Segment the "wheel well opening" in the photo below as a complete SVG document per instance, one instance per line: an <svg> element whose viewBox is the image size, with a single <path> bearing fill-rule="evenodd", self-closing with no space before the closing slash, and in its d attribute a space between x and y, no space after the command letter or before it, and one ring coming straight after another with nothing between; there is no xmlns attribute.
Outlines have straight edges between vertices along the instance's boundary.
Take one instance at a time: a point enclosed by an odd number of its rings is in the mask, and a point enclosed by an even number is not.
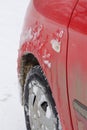
<svg viewBox="0 0 87 130"><path fill-rule="evenodd" d="M35 56L33 54L27 53L29 54L24 54L21 59L20 66L20 72L19 81L22 88L22 95L24 91L25 78L26 79L27 74L31 68L37 65L39 65L39 63Z"/></svg>

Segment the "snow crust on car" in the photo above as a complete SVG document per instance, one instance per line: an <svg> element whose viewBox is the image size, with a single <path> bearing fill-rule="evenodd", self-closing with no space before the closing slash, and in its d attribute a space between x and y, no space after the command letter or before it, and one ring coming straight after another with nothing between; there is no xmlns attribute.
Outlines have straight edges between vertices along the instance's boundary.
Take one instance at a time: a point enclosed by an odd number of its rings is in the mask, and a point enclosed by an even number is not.
<svg viewBox="0 0 87 130"><path fill-rule="evenodd" d="M38 26L36 26L32 28L33 27L31 27L23 33L22 37L21 38L21 42L20 40L21 45L26 42L29 42L37 40L41 33L43 26L41 24Z"/></svg>

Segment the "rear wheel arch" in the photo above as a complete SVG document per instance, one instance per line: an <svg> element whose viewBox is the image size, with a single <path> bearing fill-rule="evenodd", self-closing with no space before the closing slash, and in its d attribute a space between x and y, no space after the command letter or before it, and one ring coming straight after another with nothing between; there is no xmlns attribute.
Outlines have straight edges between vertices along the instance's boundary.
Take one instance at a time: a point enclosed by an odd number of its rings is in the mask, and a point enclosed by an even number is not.
<svg viewBox="0 0 87 130"><path fill-rule="evenodd" d="M22 104L23 102L23 98L24 90L24 86L27 74L30 70L31 68L37 65L40 65L37 58L31 53L25 53L21 56L20 61L19 65L20 63L19 73L19 81L21 88L21 92Z"/></svg>

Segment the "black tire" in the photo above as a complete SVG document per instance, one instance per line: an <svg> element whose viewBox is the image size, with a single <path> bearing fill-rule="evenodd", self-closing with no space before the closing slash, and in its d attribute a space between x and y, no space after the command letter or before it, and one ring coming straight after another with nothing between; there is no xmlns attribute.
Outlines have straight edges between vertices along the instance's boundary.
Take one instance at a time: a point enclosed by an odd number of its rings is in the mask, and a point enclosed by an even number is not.
<svg viewBox="0 0 87 130"><path fill-rule="evenodd" d="M37 67L33 67L28 74L27 77L25 85L24 100L24 106L25 118L27 130L55 130L59 130L58 125L59 127L59 122L58 115L56 110L55 103L53 99L51 91L49 85L45 76L44 75L42 70L40 66L35 66ZM40 97L40 100L43 100L41 101L39 101L39 100ZM46 123L46 127L45 125ZM55 125L52 125L53 124ZM51 128L52 126L52 129Z"/></svg>

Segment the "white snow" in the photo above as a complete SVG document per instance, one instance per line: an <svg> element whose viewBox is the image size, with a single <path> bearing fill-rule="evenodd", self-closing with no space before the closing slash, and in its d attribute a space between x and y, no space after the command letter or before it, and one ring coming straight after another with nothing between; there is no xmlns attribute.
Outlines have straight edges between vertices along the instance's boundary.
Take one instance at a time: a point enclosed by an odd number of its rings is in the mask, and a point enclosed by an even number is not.
<svg viewBox="0 0 87 130"><path fill-rule="evenodd" d="M48 68L51 68L51 62L50 64L49 60L44 60L44 62L43 60L44 64L48 66Z"/></svg>
<svg viewBox="0 0 87 130"><path fill-rule="evenodd" d="M49 120L51 118L51 114L52 112L49 106L48 105L46 113L46 116Z"/></svg>
<svg viewBox="0 0 87 130"><path fill-rule="evenodd" d="M37 95L38 89L38 87L33 87L33 92L36 96Z"/></svg>
<svg viewBox="0 0 87 130"><path fill-rule="evenodd" d="M30 26L30 29L26 31L23 35L21 39L21 46L22 44L23 43L29 41L29 42L33 39L32 28Z"/></svg>
<svg viewBox="0 0 87 130"><path fill-rule="evenodd" d="M17 77L17 56L19 44L20 35L24 17L25 11L27 6L29 2L29 0L0 0L0 130L26 130L25 124L24 113L23 108L20 103L19 93Z"/></svg>
<svg viewBox="0 0 87 130"><path fill-rule="evenodd" d="M46 48L44 51L44 55L41 57L44 59L50 58L51 54L47 52Z"/></svg>
<svg viewBox="0 0 87 130"><path fill-rule="evenodd" d="M59 36L61 39L63 37L64 31L62 31L64 30L60 31Z"/></svg>
<svg viewBox="0 0 87 130"><path fill-rule="evenodd" d="M37 112L39 119L41 115L39 109Z"/></svg>
<svg viewBox="0 0 87 130"><path fill-rule="evenodd" d="M29 29L30 30L25 31L23 35L22 34L21 42L20 40L21 45L26 42L34 41L37 40L40 35L41 32L43 27L42 25L38 25L38 27L36 24L36 26L32 28L31 26ZM37 29L36 30L36 28L37 28Z"/></svg>
<svg viewBox="0 0 87 130"><path fill-rule="evenodd" d="M55 39L52 39L51 42L53 50L57 52L58 53L60 53L61 43L62 42Z"/></svg>
<svg viewBox="0 0 87 130"><path fill-rule="evenodd" d="M59 120L59 130L62 130L62 124L61 126L60 118Z"/></svg>
<svg viewBox="0 0 87 130"><path fill-rule="evenodd" d="M39 107L45 100L46 102L46 98L45 95L42 95L40 100L38 104Z"/></svg>

